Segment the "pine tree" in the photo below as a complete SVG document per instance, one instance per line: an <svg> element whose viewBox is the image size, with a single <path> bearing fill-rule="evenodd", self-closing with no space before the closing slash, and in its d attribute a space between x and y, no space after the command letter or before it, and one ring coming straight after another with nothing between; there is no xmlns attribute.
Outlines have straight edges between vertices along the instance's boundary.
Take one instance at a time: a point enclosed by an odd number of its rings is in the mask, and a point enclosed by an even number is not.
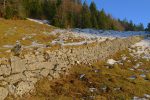
<svg viewBox="0 0 150 100"><path fill-rule="evenodd" d="M104 10L102 9L98 14L98 25L100 29L107 29L107 21L106 23L107 17Z"/></svg>

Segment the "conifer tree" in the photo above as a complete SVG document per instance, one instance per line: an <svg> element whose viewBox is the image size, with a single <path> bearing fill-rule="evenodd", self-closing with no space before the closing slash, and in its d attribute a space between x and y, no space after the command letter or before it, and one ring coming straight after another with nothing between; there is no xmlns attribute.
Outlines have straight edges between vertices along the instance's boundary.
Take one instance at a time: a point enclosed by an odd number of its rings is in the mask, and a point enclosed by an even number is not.
<svg viewBox="0 0 150 100"><path fill-rule="evenodd" d="M147 31L149 31L150 33L150 23L148 23L146 30Z"/></svg>
<svg viewBox="0 0 150 100"><path fill-rule="evenodd" d="M87 3L86 0L83 4L82 11L82 23L81 28L90 28L92 26L91 23L91 14Z"/></svg>
<svg viewBox="0 0 150 100"><path fill-rule="evenodd" d="M93 2L91 2L90 7L90 11L92 16L91 17L92 28L98 28L97 18L98 16L98 11L96 7L96 4Z"/></svg>

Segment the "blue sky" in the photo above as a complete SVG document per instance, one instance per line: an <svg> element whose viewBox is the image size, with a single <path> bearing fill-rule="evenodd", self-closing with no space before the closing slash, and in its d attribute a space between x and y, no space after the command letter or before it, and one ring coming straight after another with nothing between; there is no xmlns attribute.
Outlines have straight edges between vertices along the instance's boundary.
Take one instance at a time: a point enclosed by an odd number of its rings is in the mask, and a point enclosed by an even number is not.
<svg viewBox="0 0 150 100"><path fill-rule="evenodd" d="M137 24L139 23L143 23L146 28L148 22L150 22L150 0L94 0L96 4L98 9L100 9L104 8L104 9L106 13L110 13L114 18L118 18L122 19L126 18L127 20L131 20L135 23ZM89 3L93 0L87 0L88 4Z"/></svg>

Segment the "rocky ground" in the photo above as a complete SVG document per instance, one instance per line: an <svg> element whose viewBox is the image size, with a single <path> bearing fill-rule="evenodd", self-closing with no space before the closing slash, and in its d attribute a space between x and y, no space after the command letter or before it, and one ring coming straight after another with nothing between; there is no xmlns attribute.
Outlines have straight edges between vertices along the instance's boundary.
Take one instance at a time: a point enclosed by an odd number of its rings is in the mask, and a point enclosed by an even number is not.
<svg viewBox="0 0 150 100"><path fill-rule="evenodd" d="M0 30L1 34L0 45L0 100L17 100L26 100L26 98L33 100L68 100L72 99L99 100L103 100L107 99L112 100L120 99L149 100L150 98L150 65L150 46L149 37L147 32L129 32L107 31L98 30L90 29L71 29L69 30L57 29L41 22L41 20L39 24L36 23L40 21L30 20L23 21L21 20L17 21L7 20L0 19L1 22L0 27L2 27Z"/></svg>

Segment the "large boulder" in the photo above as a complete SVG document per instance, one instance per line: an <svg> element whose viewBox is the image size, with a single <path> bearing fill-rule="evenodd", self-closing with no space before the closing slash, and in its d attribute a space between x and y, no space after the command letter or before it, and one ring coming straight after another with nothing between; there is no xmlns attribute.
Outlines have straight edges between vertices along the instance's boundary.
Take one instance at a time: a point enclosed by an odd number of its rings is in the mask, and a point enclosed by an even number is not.
<svg viewBox="0 0 150 100"><path fill-rule="evenodd" d="M14 74L6 78L5 81L11 83L9 84L14 84L22 80L25 80L27 78L21 73L17 74Z"/></svg>
<svg viewBox="0 0 150 100"><path fill-rule="evenodd" d="M23 82L23 81L19 83L16 88L16 93L14 94L21 96L26 93L29 93L32 89L33 91L34 87L33 83L27 82Z"/></svg>
<svg viewBox="0 0 150 100"><path fill-rule="evenodd" d="M0 100L4 100L7 96L8 94L8 90L3 87L0 87Z"/></svg>
<svg viewBox="0 0 150 100"><path fill-rule="evenodd" d="M21 60L23 59L13 56L15 57L11 57L11 61L12 73L21 73L26 70L26 60Z"/></svg>
<svg viewBox="0 0 150 100"><path fill-rule="evenodd" d="M9 76L11 72L11 68L10 65L1 65L0 68L0 75L2 75Z"/></svg>

